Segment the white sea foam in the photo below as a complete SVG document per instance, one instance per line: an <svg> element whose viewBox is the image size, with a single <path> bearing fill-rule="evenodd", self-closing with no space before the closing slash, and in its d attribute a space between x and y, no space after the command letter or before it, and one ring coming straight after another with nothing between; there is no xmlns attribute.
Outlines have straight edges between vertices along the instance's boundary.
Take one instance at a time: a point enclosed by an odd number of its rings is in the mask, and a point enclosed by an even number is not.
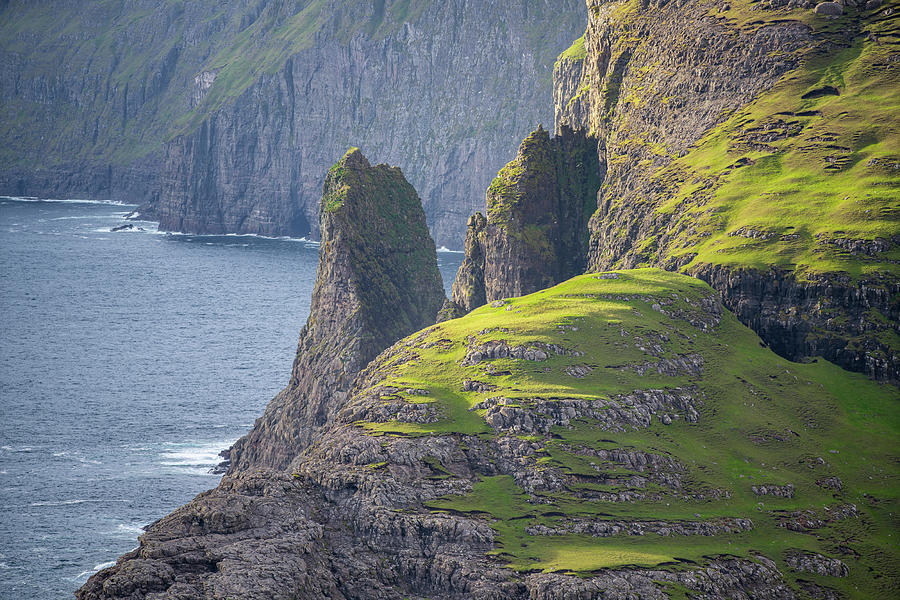
<svg viewBox="0 0 900 600"><path fill-rule="evenodd" d="M169 442L165 443L166 449L159 454L159 464L169 468L177 472L194 475L208 475L210 469L222 462L221 451L231 446L237 440L233 440L201 443L187 443Z"/></svg>
<svg viewBox="0 0 900 600"><path fill-rule="evenodd" d="M134 538L144 533L144 527L136 524L131 524L119 523L111 533L113 536L124 538Z"/></svg>
<svg viewBox="0 0 900 600"><path fill-rule="evenodd" d="M51 501L44 501L32 502L29 506L36 507L55 507L60 506L73 505L85 503L92 502L92 500L86 499L69 499L71 500Z"/></svg>
<svg viewBox="0 0 900 600"><path fill-rule="evenodd" d="M446 253L464 253L464 251L458 250L451 250L444 246L440 246L442 247L437 248L437 252Z"/></svg>
<svg viewBox="0 0 900 600"><path fill-rule="evenodd" d="M28 453L33 451L33 448L29 446L14 447L7 445L0 447L1 449L7 452L14 453Z"/></svg>
<svg viewBox="0 0 900 600"><path fill-rule="evenodd" d="M48 220L53 221L78 220L85 220L105 218L115 218L124 213L113 213L108 215L88 215L70 216L56 217Z"/></svg>
<svg viewBox="0 0 900 600"><path fill-rule="evenodd" d="M73 578L72 579L76 581L83 579L87 579L91 575L103 569L114 566L116 563L114 560L109 562L101 563L94 566L92 569L83 571Z"/></svg>
<svg viewBox="0 0 900 600"><path fill-rule="evenodd" d="M172 237L205 238L252 238L264 240L270 240L294 242L299 242L314 246L318 246L321 242L310 240L304 237L297 238L286 236L266 236L258 234L240 234L236 233L216 234L201 234L161 231L164 235Z"/></svg>
<svg viewBox="0 0 900 600"><path fill-rule="evenodd" d="M112 200L78 199L74 198L70 199L42 198L34 197L5 196L0 196L0 199L22 202L38 202L57 203L80 204L96 204L105 205L128 206L137 206L136 204L120 202Z"/></svg>
<svg viewBox="0 0 900 600"><path fill-rule="evenodd" d="M84 464L100 465L102 462L98 460L89 459L77 453L72 453L68 451L61 451L57 452L53 452L51 456L65 460L72 460Z"/></svg>

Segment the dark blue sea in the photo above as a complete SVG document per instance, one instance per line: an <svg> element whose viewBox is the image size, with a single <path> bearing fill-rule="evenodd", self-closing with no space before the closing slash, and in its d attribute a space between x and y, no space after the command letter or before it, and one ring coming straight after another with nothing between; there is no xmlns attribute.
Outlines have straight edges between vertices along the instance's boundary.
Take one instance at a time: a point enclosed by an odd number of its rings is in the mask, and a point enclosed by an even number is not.
<svg viewBox="0 0 900 600"><path fill-rule="evenodd" d="M236 236L165 235L157 232L155 223L135 222L135 231L111 232L134 207L74 201L27 201L0 197L0 544L0 599L67 599L93 573L135 547L141 528L218 483L219 477L208 473L220 460L218 453L247 431L272 396L287 383L299 331L307 316L317 261L318 245L307 241ZM445 286L449 286L463 255L441 251L438 255Z"/></svg>

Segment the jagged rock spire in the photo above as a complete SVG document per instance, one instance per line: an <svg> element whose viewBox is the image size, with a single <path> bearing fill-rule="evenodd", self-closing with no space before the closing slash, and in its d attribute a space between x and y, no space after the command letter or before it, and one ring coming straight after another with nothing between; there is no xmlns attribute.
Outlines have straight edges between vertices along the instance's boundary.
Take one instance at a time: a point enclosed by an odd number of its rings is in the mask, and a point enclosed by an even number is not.
<svg viewBox="0 0 900 600"><path fill-rule="evenodd" d="M324 183L320 211L321 241L317 276L308 320L301 333L290 383L270 404L251 432L236 443L231 452L230 472L253 467L283 468L310 443L347 400L347 394L358 372L394 341L433 323L444 297L433 239L429 235L420 199L399 168L382 165L372 166L357 148L352 148L331 168Z"/></svg>
<svg viewBox="0 0 900 600"><path fill-rule="evenodd" d="M596 194L602 178L594 140L563 125L559 135L552 138L541 125L522 142L515 159L500 171L486 192L486 217L477 212L469 221L465 246L466 256L453 285L452 306L445 312L449 315L467 312L485 303L507 297L524 295L553 285L584 271L586 263L589 217L596 207Z"/></svg>

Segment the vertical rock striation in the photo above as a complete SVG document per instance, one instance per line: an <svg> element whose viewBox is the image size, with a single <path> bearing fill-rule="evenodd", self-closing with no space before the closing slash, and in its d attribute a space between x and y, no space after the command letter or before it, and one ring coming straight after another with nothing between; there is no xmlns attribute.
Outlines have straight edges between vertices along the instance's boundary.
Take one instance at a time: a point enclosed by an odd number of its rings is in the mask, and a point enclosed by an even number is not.
<svg viewBox="0 0 900 600"><path fill-rule="evenodd" d="M364 0L238 0L227 4L135 1L126 4L59 0L37 3L15 0L0 4L0 91L0 135L10 142L0 156L0 194L107 197L143 203L142 214L157 218L165 230L199 233L246 233L316 237L322 176L337 155L358 140L366 140L367 154L375 161L401 165L420 194L438 245L459 247L467 220L487 184L525 134L537 123L551 120L551 60L583 26L585 10L582 0L543 0L505 4L480 0Z"/></svg>
<svg viewBox="0 0 900 600"><path fill-rule="evenodd" d="M321 238L319 265L308 321L302 330L289 386L275 397L250 433L236 443L230 452L230 472L256 467L283 468L304 449L343 404L357 374L384 349L398 339L433 323L444 297L434 244L428 233L419 197L398 168L384 165L371 166L359 150L354 148L330 169L324 183L321 205Z"/></svg>
<svg viewBox="0 0 900 600"><path fill-rule="evenodd" d="M553 285L584 271L586 264L588 219L594 208L594 200L601 178L594 140L565 126L553 138L541 126L521 143L517 157L500 171L486 192L487 218L477 212L469 221L465 247L466 255L453 286L451 299L458 309L467 312L485 303L508 297L524 295Z"/></svg>

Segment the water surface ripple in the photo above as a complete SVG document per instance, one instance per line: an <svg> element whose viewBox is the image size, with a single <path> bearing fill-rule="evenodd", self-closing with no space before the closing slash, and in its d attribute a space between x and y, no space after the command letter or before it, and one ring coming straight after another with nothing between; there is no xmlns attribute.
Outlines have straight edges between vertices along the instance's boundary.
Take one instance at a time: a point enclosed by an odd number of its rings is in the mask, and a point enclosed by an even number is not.
<svg viewBox="0 0 900 600"><path fill-rule="evenodd" d="M307 316L317 261L318 245L300 240L275 240L244 236L159 235L154 223L134 223L146 231L110 232L133 207L83 202L28 202L0 197L0 506L0 598L39 599L68 598L94 572L136 546L141 528L219 482L208 470L218 462L218 453L247 431L270 398L287 382L299 330ZM445 283L451 281L463 255L441 252L438 256Z"/></svg>

